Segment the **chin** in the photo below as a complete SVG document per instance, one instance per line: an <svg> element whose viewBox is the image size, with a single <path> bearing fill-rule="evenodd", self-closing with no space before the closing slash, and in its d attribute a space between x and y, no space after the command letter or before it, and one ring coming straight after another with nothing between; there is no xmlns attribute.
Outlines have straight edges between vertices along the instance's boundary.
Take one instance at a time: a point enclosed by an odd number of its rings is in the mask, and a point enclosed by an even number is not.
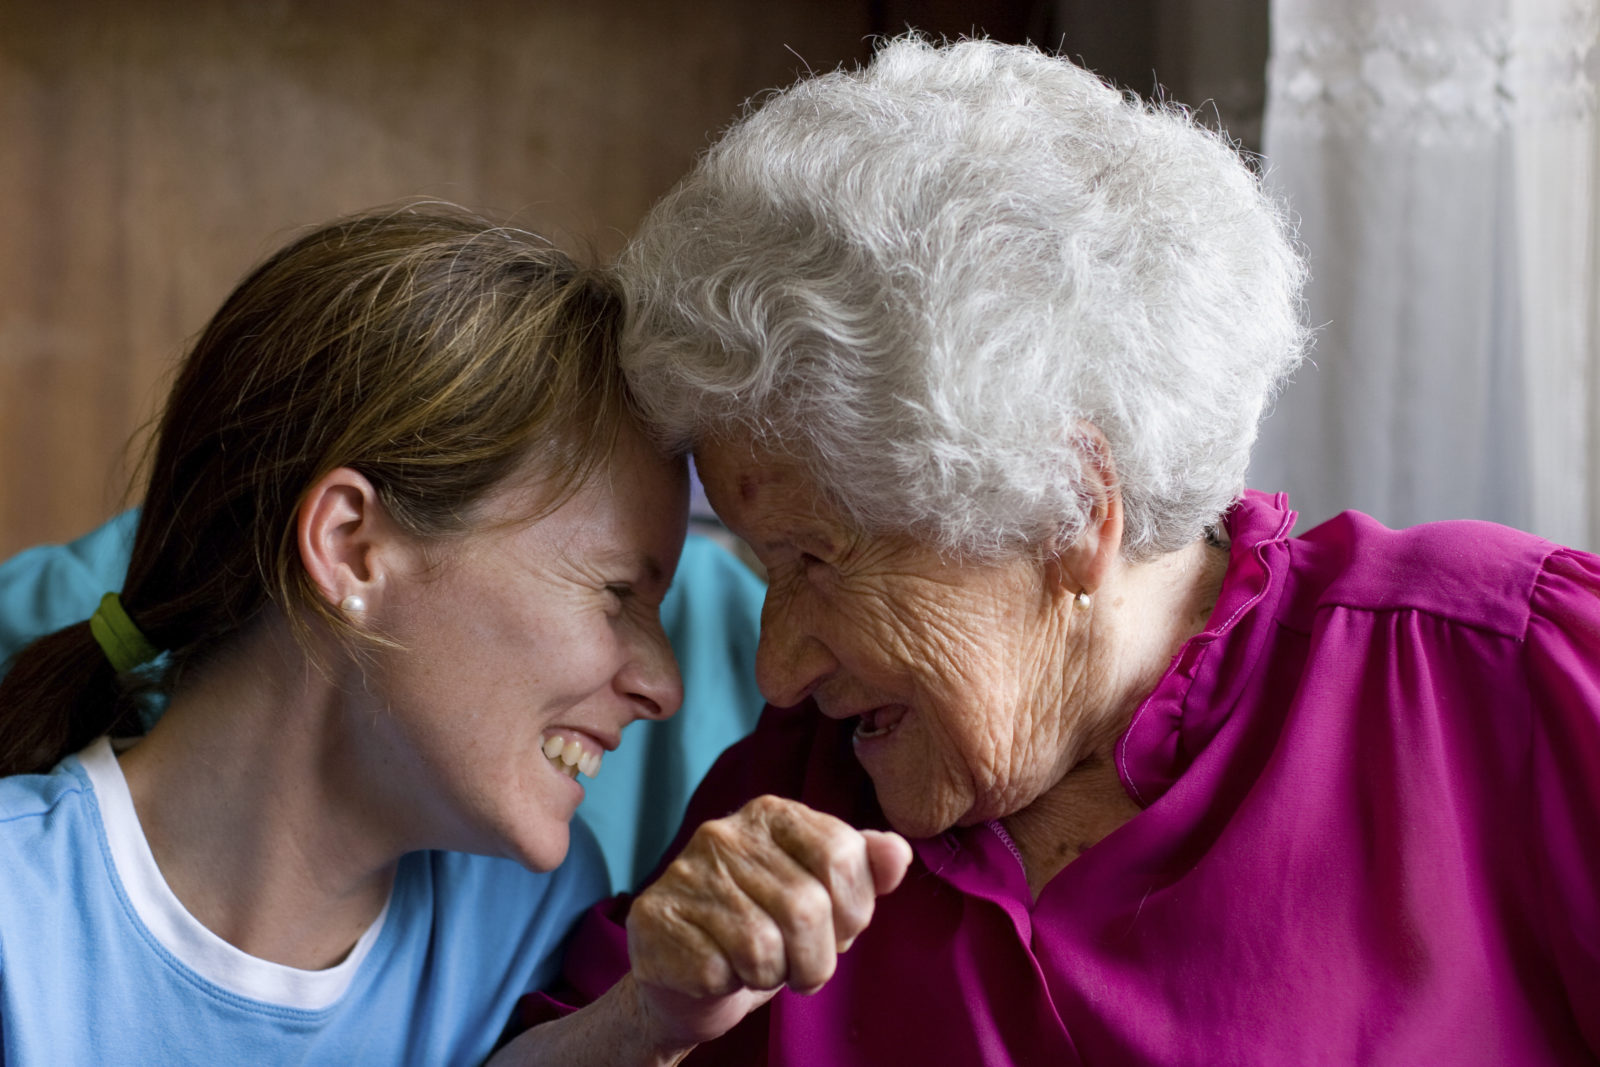
<svg viewBox="0 0 1600 1067"><path fill-rule="evenodd" d="M550 871L559 866L565 859L570 847L570 829L567 823L532 828L517 839L508 840L504 855L533 871Z"/></svg>
<svg viewBox="0 0 1600 1067"><path fill-rule="evenodd" d="M879 804L892 829L903 836L912 839L935 837L961 822L959 814L945 813L940 805L928 803L925 798L904 799L888 796L881 788L878 792Z"/></svg>

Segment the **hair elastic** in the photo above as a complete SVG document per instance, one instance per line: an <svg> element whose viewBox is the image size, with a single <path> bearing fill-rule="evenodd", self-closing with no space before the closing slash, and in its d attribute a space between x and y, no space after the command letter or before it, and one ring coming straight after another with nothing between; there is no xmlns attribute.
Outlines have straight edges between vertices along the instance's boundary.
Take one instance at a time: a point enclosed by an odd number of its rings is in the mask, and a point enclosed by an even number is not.
<svg viewBox="0 0 1600 1067"><path fill-rule="evenodd" d="M147 639L123 608L118 592L107 592L89 621L91 632L113 668L119 674L133 669L155 658L160 653Z"/></svg>

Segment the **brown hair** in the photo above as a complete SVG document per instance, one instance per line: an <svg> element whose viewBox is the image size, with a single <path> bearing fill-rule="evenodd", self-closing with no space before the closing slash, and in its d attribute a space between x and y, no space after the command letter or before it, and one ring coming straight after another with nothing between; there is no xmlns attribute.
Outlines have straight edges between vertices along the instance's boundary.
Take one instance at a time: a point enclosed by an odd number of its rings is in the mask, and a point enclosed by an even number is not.
<svg viewBox="0 0 1600 1067"><path fill-rule="evenodd" d="M442 538L469 528L477 501L535 456L553 502L577 487L608 455L630 410L615 351L621 304L609 273L580 267L540 238L448 207L426 203L339 220L305 235L255 269L230 295L183 361L160 421L148 466L148 485L122 596L123 605L152 644L169 652L159 669L117 677L83 622L42 638L18 653L0 688L0 774L41 771L105 733L137 734L140 688L170 691L183 670L217 649L271 604L302 628L306 611L349 636L348 626L318 595L299 560L295 522L303 494L325 473L345 465L369 478L394 521L417 538Z"/></svg>

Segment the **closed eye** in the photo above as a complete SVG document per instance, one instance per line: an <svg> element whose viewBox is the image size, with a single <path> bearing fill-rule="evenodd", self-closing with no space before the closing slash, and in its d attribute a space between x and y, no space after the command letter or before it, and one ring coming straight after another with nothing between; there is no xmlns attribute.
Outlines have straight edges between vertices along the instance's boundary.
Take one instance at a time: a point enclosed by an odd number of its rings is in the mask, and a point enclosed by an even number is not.
<svg viewBox="0 0 1600 1067"><path fill-rule="evenodd" d="M829 585L837 573L836 564L826 558L813 553L801 551L797 556L798 564L797 572L808 583L817 586Z"/></svg>

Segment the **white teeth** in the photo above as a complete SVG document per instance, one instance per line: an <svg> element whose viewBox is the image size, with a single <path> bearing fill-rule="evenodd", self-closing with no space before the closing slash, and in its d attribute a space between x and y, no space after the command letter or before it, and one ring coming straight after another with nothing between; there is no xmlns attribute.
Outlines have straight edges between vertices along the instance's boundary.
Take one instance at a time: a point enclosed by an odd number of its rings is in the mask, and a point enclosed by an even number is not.
<svg viewBox="0 0 1600 1067"><path fill-rule="evenodd" d="M593 779L598 773L603 757L603 753L588 751L580 741L552 735L544 740L541 747L543 753L557 769L574 778L580 774Z"/></svg>
<svg viewBox="0 0 1600 1067"><path fill-rule="evenodd" d="M552 767L571 778L576 779L579 773L579 768L575 766L564 763L558 754L555 756L546 756Z"/></svg>

